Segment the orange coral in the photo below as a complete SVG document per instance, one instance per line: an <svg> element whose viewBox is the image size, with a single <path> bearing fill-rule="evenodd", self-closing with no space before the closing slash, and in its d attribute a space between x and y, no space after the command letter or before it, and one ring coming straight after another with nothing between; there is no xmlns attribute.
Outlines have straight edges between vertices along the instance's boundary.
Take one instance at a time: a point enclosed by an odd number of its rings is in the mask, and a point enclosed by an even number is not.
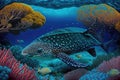
<svg viewBox="0 0 120 80"><path fill-rule="evenodd" d="M120 33L120 21L118 21L115 26L115 29L119 31Z"/></svg>
<svg viewBox="0 0 120 80"><path fill-rule="evenodd" d="M96 26L93 24L96 24L96 22L106 24L104 25L113 26L117 23L115 22L118 22L120 19L120 15L118 11L111 7L106 4L100 4L98 5L86 5L79 8L78 13L78 20L82 22L87 26L89 27L91 25L92 26Z"/></svg>
<svg viewBox="0 0 120 80"><path fill-rule="evenodd" d="M37 26L42 26L45 22L45 18L41 13L37 12L36 12L29 6L25 4L21 3L15 3L17 2L13 3L4 7L0 12L0 32L3 32L16 31L16 30L19 31L23 29L26 29L30 27L36 26L39 27Z"/></svg>

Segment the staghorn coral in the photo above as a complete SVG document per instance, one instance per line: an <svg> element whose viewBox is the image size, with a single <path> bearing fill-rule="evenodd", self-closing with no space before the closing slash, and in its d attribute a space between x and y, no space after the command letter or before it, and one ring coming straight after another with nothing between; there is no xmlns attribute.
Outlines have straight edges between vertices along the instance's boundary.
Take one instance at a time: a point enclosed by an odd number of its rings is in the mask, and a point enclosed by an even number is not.
<svg viewBox="0 0 120 80"><path fill-rule="evenodd" d="M10 32L15 32L15 31L19 33L18 31L27 29L31 27L36 26L38 27L43 25L45 21L45 17L40 13L39 12L35 12L31 7L25 4L21 3L19 3L15 2L15 3L10 4L6 6L1 10L0 11L0 32L7 32L12 31Z"/></svg>
<svg viewBox="0 0 120 80"><path fill-rule="evenodd" d="M6 66L10 68L11 70L11 74L10 72L9 79L7 80L37 80L37 78L35 74L34 70L30 70L26 64L25 65L21 65L20 62L17 61L13 56L10 50L7 50L3 49L5 50L0 50L0 65L2 66Z"/></svg>
<svg viewBox="0 0 120 80"><path fill-rule="evenodd" d="M97 69L100 71L105 72L107 72L111 70L112 69L116 69L120 70L120 56L116 57L115 57L108 61L102 61L104 62L100 64Z"/></svg>

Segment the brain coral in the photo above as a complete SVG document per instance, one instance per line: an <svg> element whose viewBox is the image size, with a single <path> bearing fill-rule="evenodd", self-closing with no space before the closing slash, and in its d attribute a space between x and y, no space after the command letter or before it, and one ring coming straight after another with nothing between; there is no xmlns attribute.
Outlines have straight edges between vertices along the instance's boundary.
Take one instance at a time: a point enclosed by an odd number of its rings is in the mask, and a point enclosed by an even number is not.
<svg viewBox="0 0 120 80"><path fill-rule="evenodd" d="M116 23L120 20L120 16L119 12L110 6L106 5L108 4L104 4L94 5L93 4L89 5L81 6L78 10L78 19L79 21L84 23L88 28L92 28L97 26L97 28L100 27L105 27L103 26L107 27L105 26L109 27L107 26L111 27L115 26ZM101 23L103 25L100 25ZM97 25L98 23L99 25Z"/></svg>
<svg viewBox="0 0 120 80"><path fill-rule="evenodd" d="M45 22L45 17L40 13L35 11L29 6L25 4L21 3L15 3L17 2L10 4L6 6L1 10L0 11L0 32L4 32L15 31L19 32L19 31L27 29L32 27L33 29L34 25L36 27L42 26Z"/></svg>

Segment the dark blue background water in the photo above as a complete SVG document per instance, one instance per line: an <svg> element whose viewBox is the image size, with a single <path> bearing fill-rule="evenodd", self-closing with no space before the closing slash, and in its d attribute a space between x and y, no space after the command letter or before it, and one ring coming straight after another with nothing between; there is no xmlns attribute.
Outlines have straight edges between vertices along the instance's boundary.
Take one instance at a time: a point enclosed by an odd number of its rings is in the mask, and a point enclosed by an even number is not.
<svg viewBox="0 0 120 80"><path fill-rule="evenodd" d="M22 32L18 35L8 34L7 36L10 41L13 45L18 44L23 45L21 46L25 46L32 42L32 41L43 34L44 34L55 29L57 29L67 27L83 27L83 24L78 21L77 20L77 8L75 7L70 8L58 9L57 10L55 9L43 8L35 6L32 6L34 10L41 12L46 18L46 23L40 28L33 30L28 30L24 32ZM25 40L23 41L25 42L20 44L18 41L17 43L17 40Z"/></svg>

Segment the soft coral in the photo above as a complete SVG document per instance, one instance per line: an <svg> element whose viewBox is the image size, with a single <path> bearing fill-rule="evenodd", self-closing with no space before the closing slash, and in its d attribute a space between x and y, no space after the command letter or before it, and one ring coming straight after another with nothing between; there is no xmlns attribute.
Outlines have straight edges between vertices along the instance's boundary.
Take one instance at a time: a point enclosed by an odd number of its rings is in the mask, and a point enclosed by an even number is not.
<svg viewBox="0 0 120 80"><path fill-rule="evenodd" d="M5 50L0 50L0 65L9 67L9 69L10 67L12 71L11 72L9 78L9 80L37 80L37 78L35 74L34 70L30 70L27 66L28 65L21 65L20 62L15 59L10 50L7 50L3 49Z"/></svg>

